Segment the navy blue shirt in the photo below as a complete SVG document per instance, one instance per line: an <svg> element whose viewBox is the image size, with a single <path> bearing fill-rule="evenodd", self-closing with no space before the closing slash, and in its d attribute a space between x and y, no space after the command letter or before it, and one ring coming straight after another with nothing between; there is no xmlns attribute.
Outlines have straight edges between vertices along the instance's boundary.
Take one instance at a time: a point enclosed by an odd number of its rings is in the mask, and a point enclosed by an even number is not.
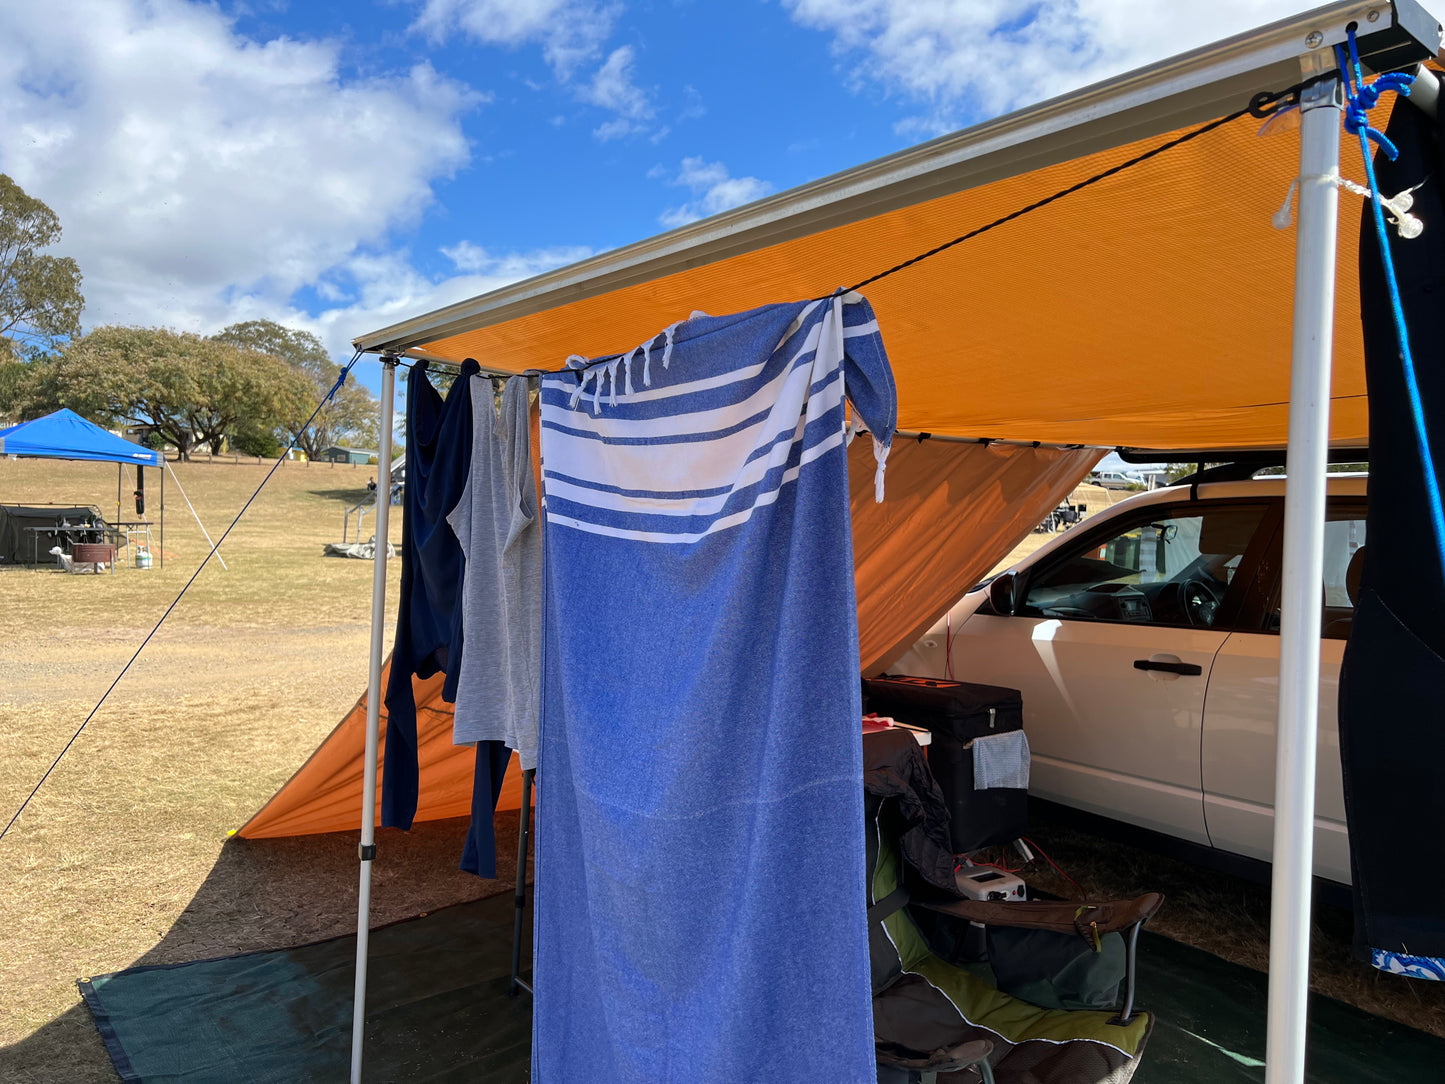
<svg viewBox="0 0 1445 1084"><path fill-rule="evenodd" d="M417 363L409 377L406 417L406 476L401 557L402 569L397 630L385 700L389 714L384 751L381 824L409 830L415 815L418 797L417 722L412 676L428 677L445 670L444 700L454 701L458 667L462 647L461 594L464 554L446 518L466 487L471 460L473 424L467 381L481 369L470 359L462 367L455 385L459 392L443 400L426 375L425 363Z"/></svg>

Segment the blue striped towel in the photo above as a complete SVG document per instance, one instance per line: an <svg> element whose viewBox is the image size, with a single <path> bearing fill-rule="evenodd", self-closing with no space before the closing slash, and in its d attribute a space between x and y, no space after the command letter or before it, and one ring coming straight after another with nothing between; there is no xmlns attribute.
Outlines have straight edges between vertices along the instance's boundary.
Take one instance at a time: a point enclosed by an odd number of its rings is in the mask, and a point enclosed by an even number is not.
<svg viewBox="0 0 1445 1084"><path fill-rule="evenodd" d="M763 1080L849 1082L875 1080L867 942L858 646L845 451L845 391L876 440L880 475L896 419L894 386L872 310L860 296L839 296L716 318L699 313L626 356L541 380L546 561L535 934L534 1080L716 1084Z"/></svg>

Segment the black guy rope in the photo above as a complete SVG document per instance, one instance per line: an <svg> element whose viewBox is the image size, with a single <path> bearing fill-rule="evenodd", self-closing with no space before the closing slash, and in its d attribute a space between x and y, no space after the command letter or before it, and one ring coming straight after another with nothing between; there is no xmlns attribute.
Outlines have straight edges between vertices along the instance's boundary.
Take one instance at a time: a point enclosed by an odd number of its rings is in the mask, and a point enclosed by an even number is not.
<svg viewBox="0 0 1445 1084"><path fill-rule="evenodd" d="M1248 115L1266 119L1275 110L1266 107L1297 102L1300 92L1314 81L1308 81L1279 92L1264 92L1255 96L1249 105L1206 123L1102 171L1011 212L955 238L865 279L841 292L854 292L999 227L1125 171ZM607 354L591 360L585 364L567 368L556 372L582 374L591 366L608 363L623 355ZM543 370L529 369L525 375L542 375ZM828 294L813 300L825 300L835 294Z"/></svg>
<svg viewBox="0 0 1445 1084"><path fill-rule="evenodd" d="M285 455L295 448L301 432L308 428L326 405L340 389L362 354L358 349L350 361L343 367L334 385L324 396L304 425L299 428L286 448L226 529L215 542L177 595L84 720L21 804L0 834L1 841L17 821L41 787L88 725L196 580L206 565L252 504L270 479L285 460Z"/></svg>
<svg viewBox="0 0 1445 1084"><path fill-rule="evenodd" d="M1118 174L1247 115L1256 114L1256 106L1251 105L1209 122L1041 199L1027 205L868 278L849 288L844 292L854 292L996 228Z"/></svg>

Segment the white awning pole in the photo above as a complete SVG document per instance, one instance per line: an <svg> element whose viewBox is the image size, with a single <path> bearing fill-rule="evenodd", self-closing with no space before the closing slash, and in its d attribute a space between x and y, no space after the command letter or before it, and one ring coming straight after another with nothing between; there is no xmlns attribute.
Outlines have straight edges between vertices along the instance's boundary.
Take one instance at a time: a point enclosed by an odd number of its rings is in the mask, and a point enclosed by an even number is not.
<svg viewBox="0 0 1445 1084"><path fill-rule="evenodd" d="M228 571L228 567L196 511L191 503L168 460L163 458L164 468L170 472L172 478L211 548L215 553L216 558L223 568Z"/></svg>
<svg viewBox="0 0 1445 1084"><path fill-rule="evenodd" d="M384 645L387 557L390 499L378 500L375 525L375 542L364 770L359 853L360 861L357 936L350 1078L351 1084L360 1084L363 1052L372 864L375 854L375 824L382 670ZM396 361L388 356L383 361L379 461L379 472L391 459Z"/></svg>
<svg viewBox="0 0 1445 1084"><path fill-rule="evenodd" d="M1302 97L1301 155L1285 510L1268 997L1266 1084L1300 1084L1304 1079L1308 987L1325 506L1338 211L1338 171L1342 97L1339 78L1330 78L1306 90ZM1325 48L1307 58L1304 74L1307 79L1334 69L1332 52Z"/></svg>

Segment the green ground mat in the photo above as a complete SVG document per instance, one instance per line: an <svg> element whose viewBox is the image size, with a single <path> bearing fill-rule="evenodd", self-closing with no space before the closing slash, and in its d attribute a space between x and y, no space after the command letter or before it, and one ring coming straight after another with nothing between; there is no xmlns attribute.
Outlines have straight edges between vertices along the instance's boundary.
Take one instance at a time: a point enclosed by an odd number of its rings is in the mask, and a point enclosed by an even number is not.
<svg viewBox="0 0 1445 1084"><path fill-rule="evenodd" d="M345 1081L348 1073L354 938L347 937L293 949L119 972L82 983L82 991L117 1067L126 1080L153 1082L252 1081L256 1082ZM366 1057L367 1081L474 1081L489 1084L523 1084L529 1075L531 997L507 997L513 900L509 894L440 911L372 932ZM1139 1003L1158 1014L1135 1084L1250 1084L1264 1080L1266 976L1148 932L1140 941ZM1445 1040L1386 1021L1327 998L1311 998L1308 1077L1311 1084L1410 1084L1445 1080Z"/></svg>
<svg viewBox="0 0 1445 1084"><path fill-rule="evenodd" d="M183 964L131 969L81 982L81 990L118 1072L124 1080L151 1082L345 1082L349 1072L355 936L300 947ZM509 893L374 930L370 942L365 1080L521 1084L529 1078L531 996L508 997L514 897ZM523 943L523 962L530 960L530 944Z"/></svg>
<svg viewBox="0 0 1445 1084"><path fill-rule="evenodd" d="M1264 1080L1267 989L1267 975L1164 937L1145 932L1139 941L1139 1005L1156 1013L1156 1024L1133 1084L1253 1084ZM1445 1081L1445 1040L1369 1014L1350 1005L1314 994L1310 995L1306 1079L1311 1084L1412 1084Z"/></svg>

